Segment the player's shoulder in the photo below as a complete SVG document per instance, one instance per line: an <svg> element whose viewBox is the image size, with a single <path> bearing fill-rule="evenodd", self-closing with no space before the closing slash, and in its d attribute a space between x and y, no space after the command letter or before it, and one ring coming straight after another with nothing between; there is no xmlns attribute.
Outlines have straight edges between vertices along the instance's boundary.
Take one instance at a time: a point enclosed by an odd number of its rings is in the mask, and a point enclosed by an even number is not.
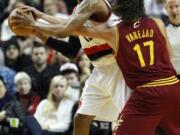
<svg viewBox="0 0 180 135"><path fill-rule="evenodd" d="M159 18L151 17L151 18L158 26L163 27L165 26L164 22L160 19Z"/></svg>
<svg viewBox="0 0 180 135"><path fill-rule="evenodd" d="M78 6L85 5L92 7L95 7L101 3L103 1L101 0L83 0L79 3L81 4L77 4L80 5Z"/></svg>

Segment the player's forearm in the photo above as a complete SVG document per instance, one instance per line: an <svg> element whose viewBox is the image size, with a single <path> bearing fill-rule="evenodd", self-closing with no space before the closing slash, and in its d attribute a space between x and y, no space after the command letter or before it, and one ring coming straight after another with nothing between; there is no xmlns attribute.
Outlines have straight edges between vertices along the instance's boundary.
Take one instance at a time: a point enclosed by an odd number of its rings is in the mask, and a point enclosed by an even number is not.
<svg viewBox="0 0 180 135"><path fill-rule="evenodd" d="M50 36L38 30L35 30L34 35L35 36L39 38L45 45Z"/></svg>
<svg viewBox="0 0 180 135"><path fill-rule="evenodd" d="M42 19L50 23L51 24L65 24L66 23L69 16L67 15L68 16L64 15L64 18L59 18L52 16L51 16L47 14L43 13L41 16Z"/></svg>
<svg viewBox="0 0 180 135"><path fill-rule="evenodd" d="M60 24L44 24L37 22L35 22L37 23L33 26L36 30L41 32L40 36L44 35L42 34L56 37L61 38L67 35L69 36L71 35L76 36L80 36L80 35L89 37L94 38L96 37L97 33L95 33L94 29L89 29L84 27L84 26L79 28L79 29L74 32L69 33L67 34L64 30L64 26ZM43 38L44 40L44 37Z"/></svg>
<svg viewBox="0 0 180 135"><path fill-rule="evenodd" d="M63 34L64 34L63 31L64 33L63 29L64 31L64 26L61 24L45 24L37 22L32 26L39 31L40 31L45 34L52 36L59 37L60 38L65 37ZM63 36L59 36L59 33L62 32L62 35Z"/></svg>
<svg viewBox="0 0 180 135"><path fill-rule="evenodd" d="M73 36L86 36L92 38L98 38L106 40L109 39L113 38L110 36L112 35L116 32L115 31L113 28L109 28L103 25L104 26L101 26L93 28L89 28L85 26L83 26L79 27L76 31L68 33L68 36L72 35ZM34 26L34 30L35 29L46 35L62 38L63 37L67 34L65 30L64 31L64 26L60 24L44 24L37 22L36 22Z"/></svg>

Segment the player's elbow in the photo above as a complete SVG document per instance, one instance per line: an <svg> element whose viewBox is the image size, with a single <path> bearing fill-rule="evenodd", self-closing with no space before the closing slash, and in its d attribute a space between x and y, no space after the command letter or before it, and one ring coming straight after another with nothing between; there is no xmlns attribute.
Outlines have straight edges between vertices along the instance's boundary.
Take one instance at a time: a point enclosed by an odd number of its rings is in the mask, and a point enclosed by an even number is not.
<svg viewBox="0 0 180 135"><path fill-rule="evenodd" d="M101 0L95 0L91 1L89 5L90 9L96 9L94 8L98 7L99 3L100 5Z"/></svg>

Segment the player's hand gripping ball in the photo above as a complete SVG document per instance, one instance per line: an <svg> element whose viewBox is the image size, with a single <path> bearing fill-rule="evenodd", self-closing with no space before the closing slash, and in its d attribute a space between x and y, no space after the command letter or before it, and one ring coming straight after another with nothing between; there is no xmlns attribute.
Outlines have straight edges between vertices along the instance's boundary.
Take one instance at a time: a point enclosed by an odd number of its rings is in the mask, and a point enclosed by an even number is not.
<svg viewBox="0 0 180 135"><path fill-rule="evenodd" d="M21 36L28 36L32 35L35 30L30 26L27 25L26 27L26 23L23 23L22 22L20 18L18 18L18 13L22 12L22 13L33 16L31 12L24 12L23 9L19 8L15 9L10 13L10 14L8 18L8 21L9 27L13 33L14 32L16 35ZM22 23L22 25L20 24Z"/></svg>

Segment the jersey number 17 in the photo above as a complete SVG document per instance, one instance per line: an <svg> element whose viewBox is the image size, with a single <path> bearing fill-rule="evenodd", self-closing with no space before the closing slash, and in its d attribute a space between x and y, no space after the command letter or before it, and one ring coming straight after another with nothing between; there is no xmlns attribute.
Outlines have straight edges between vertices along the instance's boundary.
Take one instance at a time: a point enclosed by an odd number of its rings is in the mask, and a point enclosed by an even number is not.
<svg viewBox="0 0 180 135"><path fill-rule="evenodd" d="M149 65L153 65L154 63L154 42L151 40L143 43L144 47L149 47L150 59ZM136 44L133 49L135 52L136 50L136 52L138 56L141 67L145 67L146 66L142 52L139 44Z"/></svg>

